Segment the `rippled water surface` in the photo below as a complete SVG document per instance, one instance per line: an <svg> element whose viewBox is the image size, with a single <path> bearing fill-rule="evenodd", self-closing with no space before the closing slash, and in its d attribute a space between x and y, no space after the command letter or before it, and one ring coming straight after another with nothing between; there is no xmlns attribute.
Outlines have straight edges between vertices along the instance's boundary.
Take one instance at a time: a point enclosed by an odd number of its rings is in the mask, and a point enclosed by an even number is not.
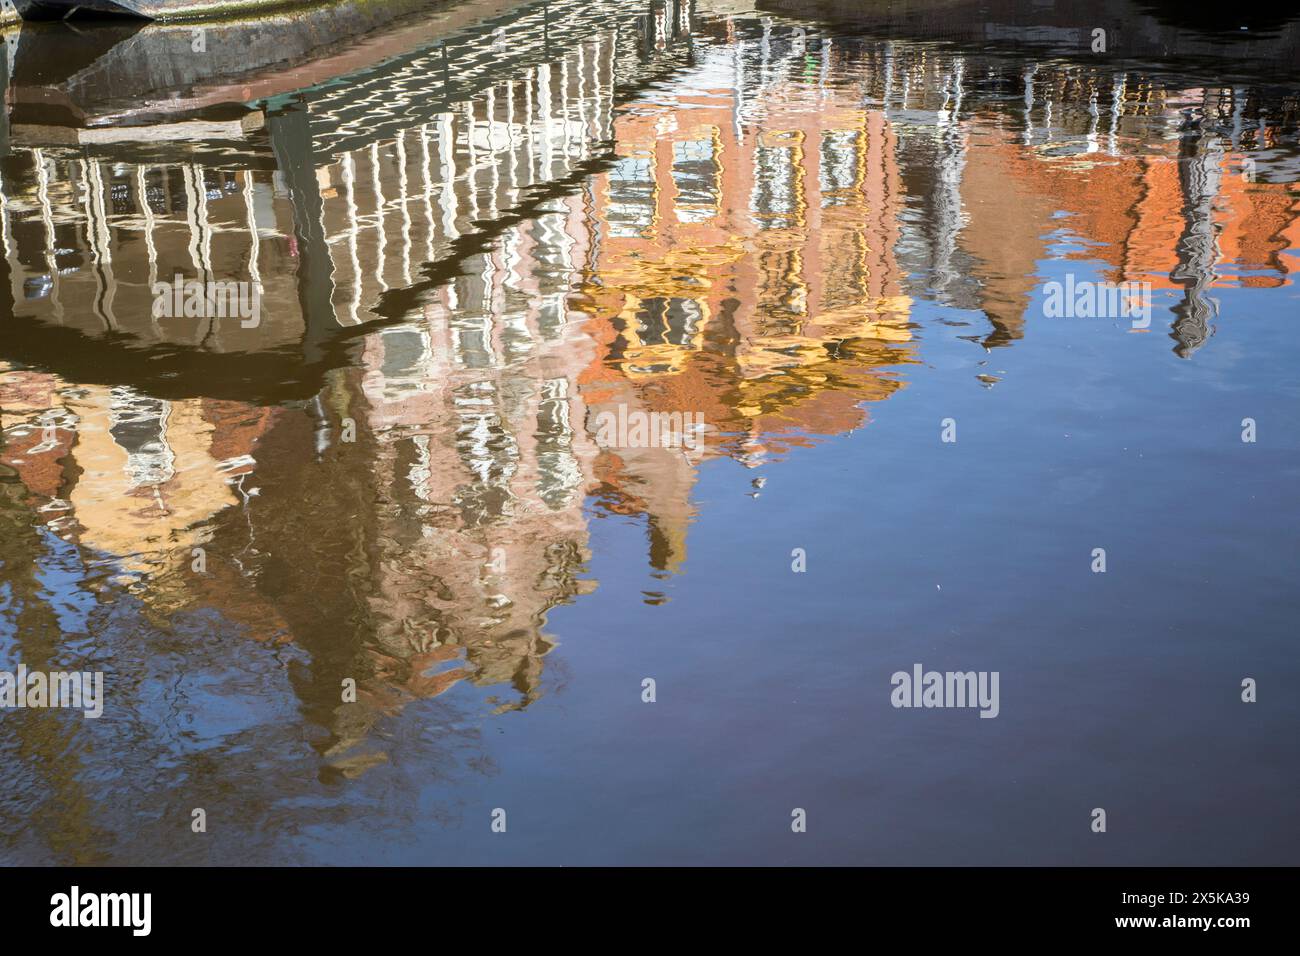
<svg viewBox="0 0 1300 956"><path fill-rule="evenodd" d="M282 63L233 26L206 36L216 63L186 58L191 32L161 27L88 38L60 65L43 30L11 36L0 212L0 669L104 671L105 711L0 710L0 859L11 862L346 863L1284 863L1296 860L1300 405L1300 171L1296 84L1267 54L1297 27L1271 24L1244 59L1171 27L1175 57L1079 55L981 25L983 40L875 29L817 5L553 0L440 15ZM924 668L1000 673L1000 712L891 707L891 674ZM248 282L261 296L257 320L161 310L156 283ZM1053 289L1135 282L1149 313L1059 316ZM697 445L610 440L600 424L654 413L698 416ZM1096 807L1107 809L1108 833L1090 832Z"/></svg>

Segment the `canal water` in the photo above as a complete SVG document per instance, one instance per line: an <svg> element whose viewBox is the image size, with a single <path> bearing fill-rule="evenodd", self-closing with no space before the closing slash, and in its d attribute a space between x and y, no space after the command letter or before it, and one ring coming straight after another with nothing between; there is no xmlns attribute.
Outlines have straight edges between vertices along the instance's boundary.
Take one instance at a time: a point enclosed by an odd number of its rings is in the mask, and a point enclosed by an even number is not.
<svg viewBox="0 0 1300 956"><path fill-rule="evenodd" d="M1237 49L1147 11L1100 52L1091 29L928 21L881 27L828 4L558 0L469 5L338 42L311 26L22 28L6 38L7 107L0 164L0 671L102 672L104 714L13 706L0 711L0 861L28 863L488 863L1255 864L1295 862L1300 659L1296 650L1300 451L1300 184L1293 23L1255 24ZM899 707L893 675L914 669L997 675L993 706Z"/></svg>

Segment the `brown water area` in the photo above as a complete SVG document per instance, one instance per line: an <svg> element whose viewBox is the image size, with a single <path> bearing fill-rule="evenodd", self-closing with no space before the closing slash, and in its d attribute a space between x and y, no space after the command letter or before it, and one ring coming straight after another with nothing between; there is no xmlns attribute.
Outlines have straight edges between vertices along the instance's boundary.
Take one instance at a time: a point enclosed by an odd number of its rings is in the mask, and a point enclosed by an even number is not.
<svg viewBox="0 0 1300 956"><path fill-rule="evenodd" d="M1242 703L1241 679L1293 687L1300 378L1295 273L1300 264L1296 20L1243 21L1232 44L1154 3L1034 14L1034 5L892 4L867 16L855 4L728 0L496 2L422 5L383 19L367 4L212 24L17 24L5 33L6 113L0 148L0 670L103 671L104 716L31 708L0 711L0 859L8 862L1293 863L1297 702ZM999 719L890 706L891 675L916 663L1002 674ZM1147 320L1052 313L1054 282L1142 289ZM1087 811L1112 806L1133 822L1124 841L1089 841ZM488 813L504 806L522 840L494 841ZM791 807L819 822L792 843ZM642 422L664 423L658 441L627 437Z"/></svg>

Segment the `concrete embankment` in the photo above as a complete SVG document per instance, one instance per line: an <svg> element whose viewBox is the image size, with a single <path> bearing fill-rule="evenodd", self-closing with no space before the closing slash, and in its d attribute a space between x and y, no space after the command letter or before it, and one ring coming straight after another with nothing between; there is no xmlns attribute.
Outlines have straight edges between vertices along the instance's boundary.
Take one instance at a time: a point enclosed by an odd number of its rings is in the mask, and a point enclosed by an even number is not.
<svg viewBox="0 0 1300 956"><path fill-rule="evenodd" d="M323 8L349 8L357 15L378 23L397 18L422 7L447 6L457 0L328 0L100 0L110 17L114 14L134 15L162 22L180 22L273 16L307 15ZM96 16L101 12L91 3L77 3L72 0L0 0L0 26L19 23L26 19L61 19L60 8L66 5L70 13L79 8L82 16Z"/></svg>

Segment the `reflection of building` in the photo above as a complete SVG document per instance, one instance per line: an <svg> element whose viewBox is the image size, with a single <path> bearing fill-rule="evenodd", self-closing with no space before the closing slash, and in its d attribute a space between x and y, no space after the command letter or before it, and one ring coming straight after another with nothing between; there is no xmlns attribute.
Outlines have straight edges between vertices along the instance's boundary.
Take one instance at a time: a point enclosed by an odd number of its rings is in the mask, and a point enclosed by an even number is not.
<svg viewBox="0 0 1300 956"><path fill-rule="evenodd" d="M12 468L38 503L38 514L83 548L124 558L123 568L132 571L157 570L159 553L185 551L201 540L202 525L220 511L240 500L234 486L251 470L256 442L276 413L272 410L204 399L169 401L154 399L126 387L72 386L46 374L9 370L0 377L0 405L6 412L0 462Z"/></svg>
<svg viewBox="0 0 1300 956"><path fill-rule="evenodd" d="M837 82L809 83L803 71L810 49L773 49L770 34L746 35L747 24L724 24L731 47L702 46L694 67L671 88L622 112L614 123L618 158L592 185L601 241L582 293L593 333L606 352L584 375L584 398L595 413L622 404L663 412L701 412L713 446L756 462L764 449L854 429L867 418L860 402L887 397L900 383L879 370L907 360L909 304L894 257L901 186L894 156L895 136L880 111L862 108L857 92ZM672 570L683 560L694 466L677 450L648 448L612 450L597 463L613 508L649 514L654 566ZM837 57L823 44L820 57Z"/></svg>
<svg viewBox="0 0 1300 956"><path fill-rule="evenodd" d="M488 88L479 96L456 105L429 124L398 131L393 139L350 152L316 172L322 188L324 229L332 277L331 308L340 323L353 325L375 317L368 311L391 290L405 290L421 280L421 267L454 256L458 243L527 201L536 191L570 176L579 164L593 159L608 137L614 89L616 34L611 31L576 44L570 54Z"/></svg>
<svg viewBox="0 0 1300 956"><path fill-rule="evenodd" d="M840 74L857 77L863 97L883 111L892 134L903 195L897 255L911 294L986 313L993 327L982 343L993 348L1024 336L1027 310L1042 281L1040 263L1059 253L1051 246L1060 236L1074 236L1087 245L1065 257L1101 260L1106 281L1143 281L1174 294L1172 330L1178 354L1189 355L1204 341L1216 310L1213 289L1233 285L1282 285L1293 268L1286 251L1298 233L1294 168L1276 153L1279 116L1257 93L1242 87L1172 89L1154 79L1081 65L1005 61L880 41L831 40L831 63L843 56ZM795 23L765 28L761 47L769 58L822 44Z"/></svg>
<svg viewBox="0 0 1300 956"><path fill-rule="evenodd" d="M550 48L545 24L526 35L544 56L476 81L470 94L445 103L423 94L441 71L433 52L259 113L234 160L212 144L178 150L184 161L117 159L111 150L19 149L5 166L2 249L18 315L114 349L129 338L148 359L201 354L234 363L283 346L287 363L233 380L274 400L218 401L204 374L183 367L157 391L120 372L117 380L9 368L0 379L6 509L15 474L43 532L148 581L131 593L152 616L204 611L246 638L295 644L294 701L324 738L312 741L336 771L355 773L377 759L375 721L451 688L480 688L495 709L525 708L545 692L546 613L588 590L589 508L644 520L655 577L684 570L699 460L677 448L598 447L593 422L602 411L699 412L706 424L707 455L730 455L745 463L864 425L872 403L892 396L918 351L911 323L917 298L983 311L994 325L983 345L1007 345L1030 332L1026 313L1055 233L1080 236L1111 279L1146 279L1186 297L1175 332L1189 351L1203 338L1206 304L1215 285L1287 283L1296 228L1294 186L1246 180L1243 148L1270 135L1242 105L1240 137L1228 143L1184 124L1172 98L1146 82L1051 65L1021 69L740 18L692 21L688 5L651 4L633 19ZM174 272L260 281L265 312L256 330L199 319L155 323L148 289ZM304 362L296 349L315 334L337 348L328 361ZM644 62L666 64L652 93L633 96ZM1025 95L985 98L970 78L1001 69L986 87ZM276 389L300 376L313 384L288 401ZM347 679L359 683L359 706L340 702ZM207 571L191 570L191 548L206 548ZM1194 90L1183 97L1222 110L1222 100Z"/></svg>
<svg viewBox="0 0 1300 956"><path fill-rule="evenodd" d="M624 113L616 124L619 158L613 170L596 181L598 212L611 222L595 267L602 281L589 295L619 317L615 366L630 378L685 372L691 356L706 348L707 330L725 320L738 338L730 355L742 375L742 388L780 370L829 360L824 343L862 337L905 342L908 305L893 258L900 191L892 131L880 112L860 108L856 92L839 84L810 85L793 71L804 50L769 57L765 39L753 59L739 36L733 48L705 47L700 65L669 94Z"/></svg>
<svg viewBox="0 0 1300 956"><path fill-rule="evenodd" d="M498 249L471 258L469 273L445 286L424 309L425 324L396 326L370 338L361 357L366 370L361 382L377 459L376 480L384 484L400 529L380 527L379 538L401 543L377 580L377 646L400 658L412 632L441 635L440 648L459 649L462 667L456 672L483 684L513 683L523 705L539 693L540 657L550 646L540 631L545 611L588 587L576 578L586 555L586 518L582 510L591 481L592 442L581 427L583 412L576 381L578 371L591 361L593 344L564 304L564 278L583 255L579 203L570 199L507 230ZM417 672L412 687L424 687L429 681ZM441 689L448 680L442 675L432 686Z"/></svg>
<svg viewBox="0 0 1300 956"><path fill-rule="evenodd" d="M132 385L69 385L54 377L14 371L5 375L3 462L11 462L33 507L95 561L108 554L141 585L133 593L158 617L216 611L246 637L294 641L311 655L311 673L295 685L309 714L331 734L319 747L341 773L358 772L376 757L357 750L375 719L465 680L489 689L499 709L523 707L540 695L545 611L587 590L585 503L594 481L577 377L595 353L568 301L575 274L590 258L585 204L565 184L607 147L616 85L665 57L647 52L642 3L540 4L501 48L514 71L474 78L464 98L429 102L429 65L415 60L336 86L246 128L249 147L232 164L201 143L185 161L116 162L111 147L78 155L56 146L20 150L6 170L2 217L7 286L19 316L145 349L169 344L241 358L311 340L323 317L336 329L393 314L403 317L362 340L355 368L332 370L314 402L269 410L206 398L156 398ZM257 329L205 319L154 320L151 289L178 271L188 278L237 278L261 283L264 309ZM340 706L340 681L358 681L358 705ZM206 550L206 571L193 570L193 547ZM175 390L205 392L193 376ZM340 440L346 418L356 440ZM376 96L394 109L374 110Z"/></svg>
<svg viewBox="0 0 1300 956"><path fill-rule="evenodd" d="M597 196L610 228L601 266L640 240L672 250L659 263L670 276L628 275L630 295L619 308L621 370L631 376L674 370L721 316L720 282L705 296L676 268L690 253L697 268L734 261L753 246L763 254L737 268L738 291L763 295L735 357L746 369L782 368L793 351L817 358L819 330L796 331L796 315L815 316L833 338L850 334L862 295L880 297L884 317L903 294L930 296L989 315L989 346L1018 339L1049 233L1061 227L1093 241L1116 275L1182 291L1175 331L1185 352L1204 336L1216 285L1281 282L1296 211L1288 184L1246 180L1248 152L1276 138L1259 105L1244 89L1171 91L1140 77L1066 65L978 64L1022 92L1024 100L981 97L969 58L879 42L823 39L798 26L741 19L691 21L690 5L609 0L593 5L573 2L529 11L495 32L457 34L445 48L425 46L295 97L276 96L237 118L91 131L102 140L76 148L18 142L0 184L0 231L15 314L54 327L142 347L174 344L229 355L315 346L340 328L411 310L460 256L491 240L503 212L530 208L541 190L561 189L615 137L624 143ZM258 327L203 317L154 318L152 286L180 274L191 279L246 281L263 289ZM615 133L615 100L645 75L645 51L679 66L692 46L706 64L662 106L620 112ZM158 142L121 162L109 134L182 135L213 139L212 143ZM801 89L812 79L823 118L778 103L763 91ZM729 50L683 39L731 32ZM896 257L888 282L874 259ZM865 208L875 226L848 228ZM859 92L872 107L854 117ZM819 241L790 239L800 229Z"/></svg>
<svg viewBox="0 0 1300 956"><path fill-rule="evenodd" d="M1216 310L1212 289L1234 285L1275 286L1290 281L1286 252L1300 232L1295 183L1261 181L1248 149L1268 142L1274 134L1258 111L1248 112L1246 94L1241 89L1168 91L1128 76L1077 69L1069 71L1026 70L1021 78L1025 91L1018 129L1007 122L1004 105L975 107L969 120L978 137L978 148L964 150L961 195L964 221L958 234L980 284L974 300L995 326L985 345L1000 345L1023 336L1025 312L1041 280L1037 274L1057 230L1083 240L1086 247L1066 257L1100 260L1106 282L1148 282L1154 291L1181 291L1172 331L1178 354L1189 355L1204 342ZM1237 131L1225 140L1216 129L1225 125ZM1083 100L1087 110L1068 109ZM1190 110L1203 119L1190 123Z"/></svg>
<svg viewBox="0 0 1300 956"><path fill-rule="evenodd" d="M231 113L133 117L140 126L79 129L21 125L0 186L0 230L14 312L43 326L74 330L90 338L123 337L135 348L176 345L227 354L271 351L318 343L331 332L391 313L384 297L409 292L440 261L453 261L494 230L494 220L563 182L604 149L616 88L638 82L645 65L638 51L646 6L642 0L563 1L530 5L494 27L464 27L435 44L423 36L423 46L356 69L346 82L332 80ZM254 328L205 316L154 317L154 285L178 276L198 282L241 281L261 288L261 318Z"/></svg>

